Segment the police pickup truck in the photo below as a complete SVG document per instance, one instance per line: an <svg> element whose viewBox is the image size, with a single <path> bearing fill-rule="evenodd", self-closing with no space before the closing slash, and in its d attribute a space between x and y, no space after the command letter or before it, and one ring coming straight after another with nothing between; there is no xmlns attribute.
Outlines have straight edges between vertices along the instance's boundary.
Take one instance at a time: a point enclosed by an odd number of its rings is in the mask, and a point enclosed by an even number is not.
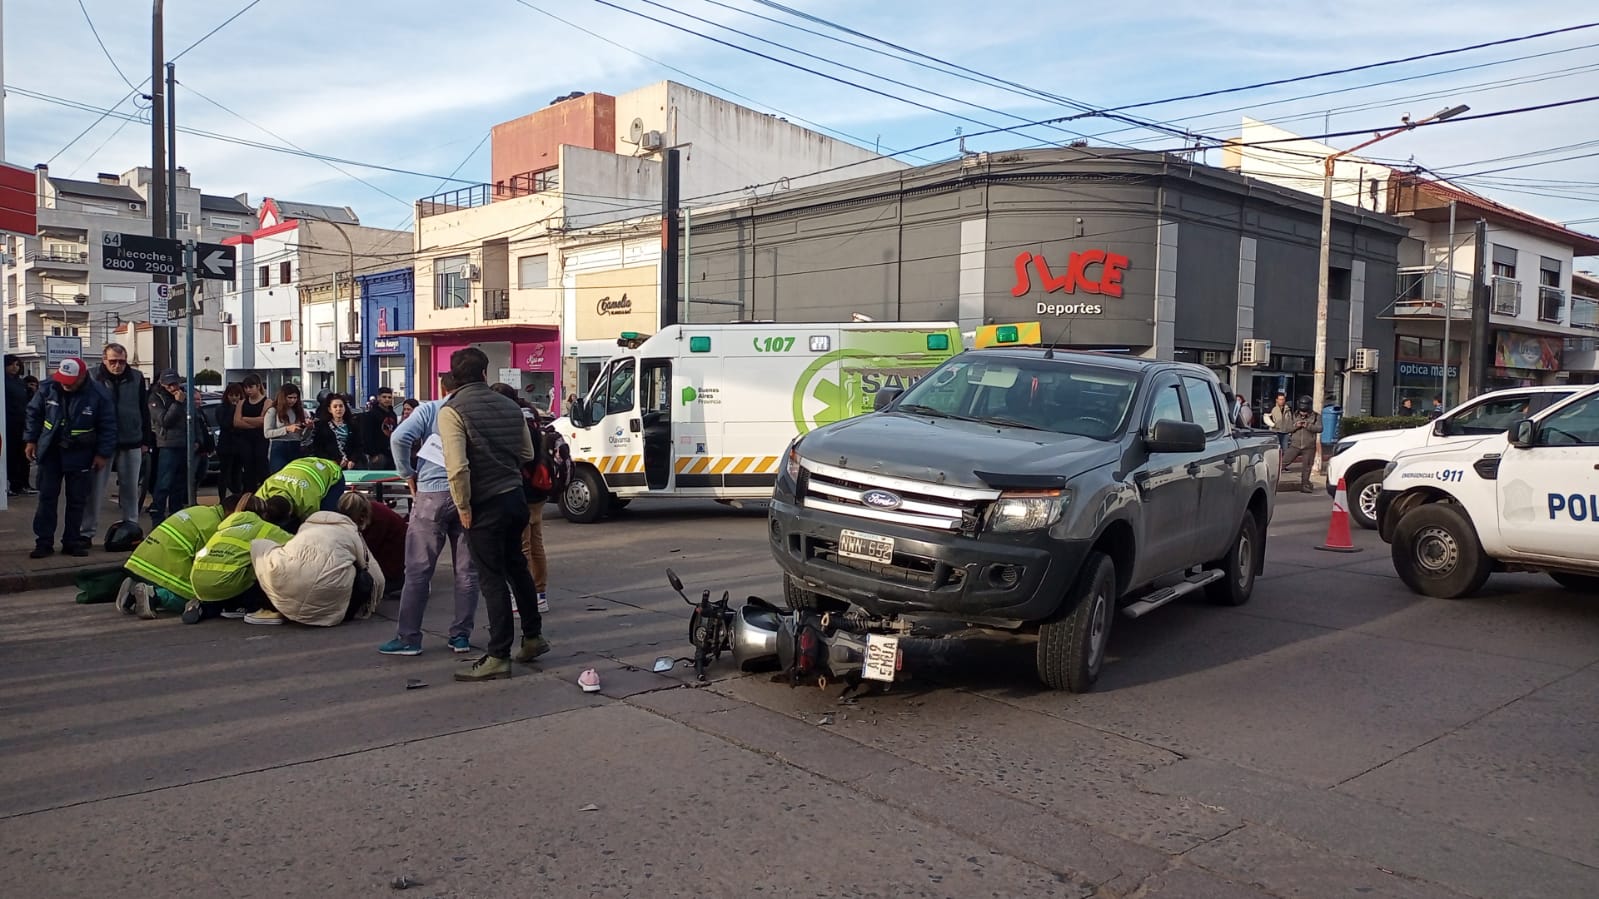
<svg viewBox="0 0 1599 899"><path fill-rule="evenodd" d="M1261 567L1280 463L1275 437L1236 433L1228 424L1220 385L1210 371L1197 366L1112 355L1014 347L972 350L950 359L903 392L880 391L875 412L812 430L788 447L769 516L771 549L784 574L790 608L828 610L834 619L887 631L932 623L1037 633L1036 673L1051 688L1086 692L1098 678L1116 610L1135 618L1189 593L1202 592L1223 605L1246 603Z"/></svg>
<svg viewBox="0 0 1599 899"><path fill-rule="evenodd" d="M1397 575L1416 593L1454 599L1476 593L1493 571L1544 571L1570 590L1599 593L1599 387L1591 387L1516 423L1503 433L1402 452L1388 467L1377 503L1380 535L1389 543Z"/></svg>

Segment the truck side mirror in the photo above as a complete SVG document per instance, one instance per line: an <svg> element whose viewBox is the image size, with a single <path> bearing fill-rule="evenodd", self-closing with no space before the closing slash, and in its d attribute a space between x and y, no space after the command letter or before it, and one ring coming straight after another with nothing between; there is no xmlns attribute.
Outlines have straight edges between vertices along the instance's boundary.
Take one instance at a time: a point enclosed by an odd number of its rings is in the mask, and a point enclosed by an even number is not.
<svg viewBox="0 0 1599 899"><path fill-rule="evenodd" d="M1445 437L1451 436L1450 420L1445 418L1440 418L1433 421L1432 432L1434 436Z"/></svg>
<svg viewBox="0 0 1599 899"><path fill-rule="evenodd" d="M1519 448L1528 448L1536 445L1537 427L1535 422L1529 419L1517 421L1510 429L1508 436L1510 445Z"/></svg>
<svg viewBox="0 0 1599 899"><path fill-rule="evenodd" d="M881 411L889 406L902 395L903 390L899 388L883 387L875 394L873 407L874 411Z"/></svg>
<svg viewBox="0 0 1599 899"><path fill-rule="evenodd" d="M1206 435L1203 427L1196 423L1166 419L1155 421L1145 440L1146 447L1150 453L1185 453L1202 452L1206 446Z"/></svg>

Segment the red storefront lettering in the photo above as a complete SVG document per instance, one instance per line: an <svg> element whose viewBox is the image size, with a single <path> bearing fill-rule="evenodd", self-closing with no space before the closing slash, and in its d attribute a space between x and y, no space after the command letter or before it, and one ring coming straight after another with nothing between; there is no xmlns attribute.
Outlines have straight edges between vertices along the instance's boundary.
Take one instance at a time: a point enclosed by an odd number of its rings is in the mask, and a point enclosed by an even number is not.
<svg viewBox="0 0 1599 899"><path fill-rule="evenodd" d="M1122 277L1130 262L1129 257L1099 249L1089 249L1071 253L1064 273L1057 275L1052 271L1043 255L1024 251L1015 257L1014 264L1016 282L1011 291L1013 296L1022 297L1032 290L1030 267L1038 276L1040 284L1046 292L1074 293L1079 289L1087 293L1119 298L1123 296ZM1098 278L1089 269L1098 266Z"/></svg>

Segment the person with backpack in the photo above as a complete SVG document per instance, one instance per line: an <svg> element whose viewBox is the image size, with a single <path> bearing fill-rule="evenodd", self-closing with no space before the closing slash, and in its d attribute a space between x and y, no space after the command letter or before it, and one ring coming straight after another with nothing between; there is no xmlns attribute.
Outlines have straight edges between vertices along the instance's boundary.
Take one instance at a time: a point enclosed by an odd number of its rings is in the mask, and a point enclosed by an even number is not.
<svg viewBox="0 0 1599 899"><path fill-rule="evenodd" d="M536 588L538 612L542 615L550 611L547 597L548 563L543 540L542 524L545 508L552 494L548 451L544 442L540 420L536 410L528 403L517 396L514 388L505 383L496 383L490 388L517 403L529 430L535 458L523 471L524 496L528 503L529 520L522 533L522 549Z"/></svg>
<svg viewBox="0 0 1599 899"><path fill-rule="evenodd" d="M390 444L398 472L405 478L412 500L404 548L404 584L401 590L395 637L377 649L384 655L418 656L422 651L421 628L437 564L446 542L451 546L455 608L446 643L454 653L469 653L480 591L477 572L467 546L465 530L453 501L439 441L437 422L440 409L458 385L448 371L438 378L443 398L420 404L394 431Z"/></svg>

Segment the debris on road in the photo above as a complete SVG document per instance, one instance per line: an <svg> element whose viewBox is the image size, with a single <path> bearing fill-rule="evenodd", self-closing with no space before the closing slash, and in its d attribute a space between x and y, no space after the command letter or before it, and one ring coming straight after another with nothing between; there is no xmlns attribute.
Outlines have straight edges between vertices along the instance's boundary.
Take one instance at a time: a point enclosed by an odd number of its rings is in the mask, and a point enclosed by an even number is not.
<svg viewBox="0 0 1599 899"><path fill-rule="evenodd" d="M401 875L394 878L389 884L391 889L396 890L405 890L413 886L418 886L422 883L406 875Z"/></svg>
<svg viewBox="0 0 1599 899"><path fill-rule="evenodd" d="M420 679L414 678L410 678L406 680L405 689L408 690L413 690L427 687L428 683Z"/></svg>
<svg viewBox="0 0 1599 899"><path fill-rule="evenodd" d="M591 812L599 810L599 806L595 804L591 803L584 806L579 809L580 812Z"/></svg>

